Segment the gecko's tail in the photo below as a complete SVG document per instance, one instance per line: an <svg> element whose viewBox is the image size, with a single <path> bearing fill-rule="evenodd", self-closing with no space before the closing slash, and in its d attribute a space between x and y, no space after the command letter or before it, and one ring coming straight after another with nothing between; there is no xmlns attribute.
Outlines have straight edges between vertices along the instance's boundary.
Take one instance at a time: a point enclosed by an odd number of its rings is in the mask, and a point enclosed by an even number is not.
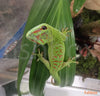
<svg viewBox="0 0 100 96"><path fill-rule="evenodd" d="M54 74L56 75L52 75L51 82L52 84L56 86L59 85L60 85L61 81L59 75L58 77L58 73Z"/></svg>

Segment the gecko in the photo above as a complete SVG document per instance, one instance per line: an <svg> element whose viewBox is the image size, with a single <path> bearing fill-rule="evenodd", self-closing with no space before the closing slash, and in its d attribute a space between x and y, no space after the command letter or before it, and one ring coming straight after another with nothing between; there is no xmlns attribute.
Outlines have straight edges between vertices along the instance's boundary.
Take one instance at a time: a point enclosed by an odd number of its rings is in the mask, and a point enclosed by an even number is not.
<svg viewBox="0 0 100 96"><path fill-rule="evenodd" d="M59 85L61 84L61 80L59 76L58 72L67 66L70 66L71 63L78 63L73 59L68 59L65 63L64 61L65 49L65 45L64 43L66 39L66 34L64 34L68 32L67 31L65 32L61 32L57 29L48 24L44 23L43 23L39 25L38 25L31 29L26 33L26 38L31 41L37 43L41 45L43 45L47 44L48 46L48 60L47 60L42 56L44 55L39 52L37 55L40 61L44 62L43 63L49 71L53 79L51 79L51 83L55 85ZM53 80L54 78L54 82Z"/></svg>

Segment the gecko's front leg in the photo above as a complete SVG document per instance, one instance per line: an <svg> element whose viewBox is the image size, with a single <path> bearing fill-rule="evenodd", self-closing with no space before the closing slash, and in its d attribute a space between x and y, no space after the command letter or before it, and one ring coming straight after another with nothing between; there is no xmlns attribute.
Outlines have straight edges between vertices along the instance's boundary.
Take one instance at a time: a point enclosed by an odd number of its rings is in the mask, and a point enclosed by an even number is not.
<svg viewBox="0 0 100 96"><path fill-rule="evenodd" d="M67 34L71 32L72 31L67 29L69 28L64 28L63 27L62 32L65 36L70 36Z"/></svg>
<svg viewBox="0 0 100 96"><path fill-rule="evenodd" d="M37 55L40 61L46 66L49 71L50 69L50 65L48 61L44 58L42 52L41 54L39 50L39 53Z"/></svg>

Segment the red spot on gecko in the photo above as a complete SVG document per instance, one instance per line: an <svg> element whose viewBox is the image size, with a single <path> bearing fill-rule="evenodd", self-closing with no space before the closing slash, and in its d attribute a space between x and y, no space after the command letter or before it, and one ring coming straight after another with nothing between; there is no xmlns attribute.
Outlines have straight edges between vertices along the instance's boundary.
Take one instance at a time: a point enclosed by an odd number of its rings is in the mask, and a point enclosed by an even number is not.
<svg viewBox="0 0 100 96"><path fill-rule="evenodd" d="M61 63L63 61L54 61L52 62L57 62Z"/></svg>
<svg viewBox="0 0 100 96"><path fill-rule="evenodd" d="M41 39L39 40L43 43L45 42Z"/></svg>
<svg viewBox="0 0 100 96"><path fill-rule="evenodd" d="M62 61L59 61L60 64Z"/></svg>
<svg viewBox="0 0 100 96"><path fill-rule="evenodd" d="M55 48L58 49L58 47Z"/></svg>
<svg viewBox="0 0 100 96"><path fill-rule="evenodd" d="M53 64L56 65L57 67L57 64Z"/></svg>
<svg viewBox="0 0 100 96"><path fill-rule="evenodd" d="M60 62L58 61L52 61L55 62Z"/></svg>
<svg viewBox="0 0 100 96"><path fill-rule="evenodd" d="M62 53L63 53L61 48L60 51Z"/></svg>
<svg viewBox="0 0 100 96"><path fill-rule="evenodd" d="M55 69L56 69L56 67L52 67Z"/></svg>
<svg viewBox="0 0 100 96"><path fill-rule="evenodd" d="M31 39L31 41L36 42L36 41Z"/></svg>
<svg viewBox="0 0 100 96"><path fill-rule="evenodd" d="M58 67L60 67L62 65L60 64Z"/></svg>
<svg viewBox="0 0 100 96"><path fill-rule="evenodd" d="M41 36L43 36L43 34L46 38L47 39L48 39L48 35L46 33L42 33Z"/></svg>
<svg viewBox="0 0 100 96"><path fill-rule="evenodd" d="M48 37L47 33L46 36L47 37Z"/></svg>
<svg viewBox="0 0 100 96"><path fill-rule="evenodd" d="M58 51L55 52L58 53Z"/></svg>
<svg viewBox="0 0 100 96"><path fill-rule="evenodd" d="M39 31L43 29L42 28L40 29L39 29L31 33L36 33L41 32Z"/></svg>
<svg viewBox="0 0 100 96"><path fill-rule="evenodd" d="M46 33L46 39L48 39L48 35Z"/></svg>
<svg viewBox="0 0 100 96"><path fill-rule="evenodd" d="M34 40L31 39L31 41L36 42L34 43L40 44Z"/></svg>
<svg viewBox="0 0 100 96"><path fill-rule="evenodd" d="M57 58L57 56L54 56L54 58Z"/></svg>
<svg viewBox="0 0 100 96"><path fill-rule="evenodd" d="M64 55L60 55L59 58L60 58Z"/></svg>
<svg viewBox="0 0 100 96"><path fill-rule="evenodd" d="M41 36L45 35L47 33L42 33Z"/></svg>
<svg viewBox="0 0 100 96"><path fill-rule="evenodd" d="M41 38L40 37L40 35L36 36L37 39Z"/></svg>

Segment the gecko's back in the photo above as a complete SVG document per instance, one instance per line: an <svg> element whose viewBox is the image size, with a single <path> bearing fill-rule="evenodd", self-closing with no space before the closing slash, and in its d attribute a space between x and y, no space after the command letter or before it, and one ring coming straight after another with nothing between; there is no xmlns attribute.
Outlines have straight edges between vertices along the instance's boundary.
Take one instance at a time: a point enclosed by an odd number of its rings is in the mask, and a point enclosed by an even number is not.
<svg viewBox="0 0 100 96"><path fill-rule="evenodd" d="M61 39L59 39L63 37L61 35L63 34L60 32L58 32L58 35L54 38L52 42L48 43L48 47L49 61L51 66L50 70L53 74L54 73L58 72L61 68L63 64L64 59L65 49L64 41Z"/></svg>

